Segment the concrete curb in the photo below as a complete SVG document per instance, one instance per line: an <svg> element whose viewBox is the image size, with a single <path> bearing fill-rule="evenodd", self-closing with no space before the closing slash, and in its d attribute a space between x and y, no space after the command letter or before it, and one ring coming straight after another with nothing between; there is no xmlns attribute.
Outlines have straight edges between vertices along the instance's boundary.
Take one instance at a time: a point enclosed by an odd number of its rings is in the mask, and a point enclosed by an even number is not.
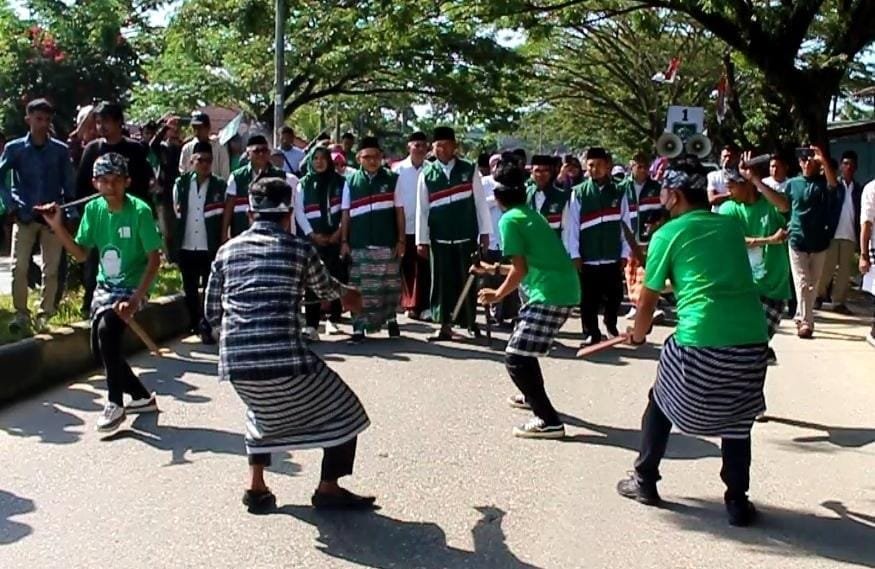
<svg viewBox="0 0 875 569"><path fill-rule="evenodd" d="M0 408L24 397L69 380L75 376L94 369L98 366L90 350L90 326L88 322L79 322L71 325L0 347ZM180 335L187 329L188 317L181 294L153 299L137 315L136 319L155 341L159 342ZM131 331L127 329L124 342L126 352L131 353L145 348Z"/></svg>

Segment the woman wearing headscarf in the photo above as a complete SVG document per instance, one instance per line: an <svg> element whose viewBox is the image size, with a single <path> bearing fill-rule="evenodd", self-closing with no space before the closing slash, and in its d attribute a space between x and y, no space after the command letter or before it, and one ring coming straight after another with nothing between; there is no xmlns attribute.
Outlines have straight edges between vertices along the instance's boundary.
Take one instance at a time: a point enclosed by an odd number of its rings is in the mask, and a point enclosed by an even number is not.
<svg viewBox="0 0 875 569"><path fill-rule="evenodd" d="M657 375L642 421L641 449L629 478L620 481L617 488L621 495L649 505L658 504L659 464L665 452L672 426L689 435L722 437L723 466L720 475L726 486L724 497L730 524L743 527L752 523L757 513L747 496L750 480L751 446L750 432L756 416L765 410L763 387L767 365L767 334L766 321L748 259L744 234L737 220L711 213L707 195L705 171L695 158L687 157L674 161L664 173L660 201L672 218L653 234L648 250L644 287L640 293L634 327L629 330L629 342L634 345L644 344L660 294L669 279L677 299L678 323L675 333L667 339L661 353Z"/></svg>
<svg viewBox="0 0 875 569"><path fill-rule="evenodd" d="M340 231L342 191L345 183L344 177L336 172L328 148L318 147L313 151L310 172L300 180L299 190L296 195L295 219L299 230L313 242L321 259L332 276L342 282L347 282L347 269L340 255ZM322 306L309 290L306 297L305 313L306 325L302 333L309 341L319 341L318 329L322 316ZM331 301L329 316L325 326L326 333L330 335L339 333L338 325L342 312L340 300Z"/></svg>

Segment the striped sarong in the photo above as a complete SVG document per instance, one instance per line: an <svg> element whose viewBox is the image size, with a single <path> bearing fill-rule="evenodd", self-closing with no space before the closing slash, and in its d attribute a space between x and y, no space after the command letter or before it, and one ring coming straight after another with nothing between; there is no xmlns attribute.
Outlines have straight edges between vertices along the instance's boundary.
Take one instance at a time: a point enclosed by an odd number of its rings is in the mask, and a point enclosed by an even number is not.
<svg viewBox="0 0 875 569"><path fill-rule="evenodd" d="M547 355L559 331L571 313L572 307L541 304L525 304L520 310L512 333L505 350L508 354L537 357Z"/></svg>
<svg viewBox="0 0 875 569"><path fill-rule="evenodd" d="M754 418L765 411L763 388L767 365L767 344L712 348L679 346L672 335L666 342L660 356L656 382L653 391L655 402L673 424L686 434L732 438L748 438Z"/></svg>
<svg viewBox="0 0 875 569"><path fill-rule="evenodd" d="M362 292L362 312L353 318L353 327L355 331L376 332L389 321L395 319L400 299L401 289L401 281L399 261L395 256L393 248L365 248L351 250L352 261L350 272L350 284Z"/></svg>
<svg viewBox="0 0 875 569"><path fill-rule="evenodd" d="M361 433L369 426L369 418L356 395L333 370L320 361L312 372L298 376L244 380L231 378L231 384L247 407L245 445L248 454L272 453L300 449L333 447L344 443Z"/></svg>
<svg viewBox="0 0 875 569"><path fill-rule="evenodd" d="M777 300L764 297L760 298L766 316L768 337L770 341L776 333L782 320L783 314L786 304L785 300Z"/></svg>

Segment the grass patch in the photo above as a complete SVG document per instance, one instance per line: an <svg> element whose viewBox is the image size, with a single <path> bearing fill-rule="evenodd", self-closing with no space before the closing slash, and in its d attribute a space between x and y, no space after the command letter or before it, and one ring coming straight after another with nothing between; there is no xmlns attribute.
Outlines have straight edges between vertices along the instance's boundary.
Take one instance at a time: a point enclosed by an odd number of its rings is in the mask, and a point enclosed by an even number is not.
<svg viewBox="0 0 875 569"><path fill-rule="evenodd" d="M67 326L73 323L86 320L80 312L84 291L80 285L76 288L67 290L58 307L55 315L49 320L47 328ZM34 330L33 326L17 334L10 333L9 324L13 319L15 314L11 295L0 295L0 345L11 343L32 336L37 333L48 330ZM175 294L182 291L182 284L181 275L177 267L171 264L163 264L156 277L151 294L152 298ZM28 305L33 317L39 309L40 299L39 291L29 290Z"/></svg>

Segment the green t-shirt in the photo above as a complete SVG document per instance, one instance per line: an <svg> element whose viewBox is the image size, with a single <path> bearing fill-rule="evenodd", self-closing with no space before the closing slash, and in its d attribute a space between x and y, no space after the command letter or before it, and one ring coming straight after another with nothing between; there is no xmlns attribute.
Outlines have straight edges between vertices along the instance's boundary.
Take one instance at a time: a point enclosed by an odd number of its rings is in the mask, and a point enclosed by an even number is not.
<svg viewBox="0 0 875 569"><path fill-rule="evenodd" d="M128 194L121 210L117 212L111 212L105 199L98 198L88 203L84 211L75 240L80 246L87 248L97 248L100 260L100 266L97 281L102 284L127 288L135 288L139 286L148 263L148 254L161 248L162 242L149 206L138 198Z"/></svg>
<svg viewBox="0 0 875 569"><path fill-rule="evenodd" d="M791 217L789 226L790 246L795 250L807 253L817 253L827 249L833 237L835 229L831 222L831 196L835 195L836 188L829 189L826 179L822 176L808 178L800 176L789 180L785 188L785 193L789 196L791 203Z"/></svg>
<svg viewBox="0 0 875 569"><path fill-rule="evenodd" d="M574 306L580 304L580 288L577 272L561 241L544 217L527 206L519 206L506 211L499 220L499 225L503 254L507 256L524 256L529 269L521 284L529 303L544 304L559 306Z"/></svg>
<svg viewBox="0 0 875 569"><path fill-rule="evenodd" d="M644 286L653 291L662 291L667 278L671 281L677 301L678 323L674 339L680 345L694 347L718 347L747 345L767 342L766 322L758 291L753 280L741 226L735 220L706 211L694 210L670 221L654 233L648 249Z"/></svg>
<svg viewBox="0 0 875 569"><path fill-rule="evenodd" d="M748 257L754 280L762 296L775 300L785 300L790 298L789 261L786 242L781 244L752 247L747 248ZM759 238L772 236L780 229L786 226L786 217L775 206L762 196L758 196L754 203L748 204L731 201L724 202L719 209L720 214L738 219L741 223L745 237Z"/></svg>

